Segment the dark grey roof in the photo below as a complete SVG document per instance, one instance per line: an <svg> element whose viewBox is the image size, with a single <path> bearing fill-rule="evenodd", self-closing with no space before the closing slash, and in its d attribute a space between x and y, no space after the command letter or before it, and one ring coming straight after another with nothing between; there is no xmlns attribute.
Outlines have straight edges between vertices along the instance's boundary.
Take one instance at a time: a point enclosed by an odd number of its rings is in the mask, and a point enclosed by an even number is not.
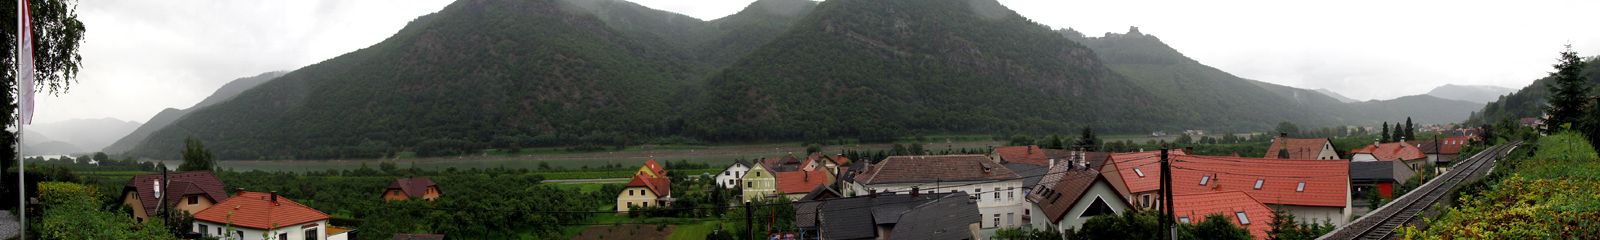
<svg viewBox="0 0 1600 240"><path fill-rule="evenodd" d="M1399 161L1364 161L1362 162L1351 162L1349 170L1350 172L1350 179L1353 181L1385 181L1392 182L1396 180L1395 171L1396 164L1404 164Z"/></svg>
<svg viewBox="0 0 1600 240"><path fill-rule="evenodd" d="M1005 167L1010 169L1014 172L1023 177L1023 185L1021 186L1030 187L1035 186L1048 171L1049 169L1047 168L1030 164L1016 163L1005 163Z"/></svg>
<svg viewBox="0 0 1600 240"><path fill-rule="evenodd" d="M800 198L800 200L805 201L812 201L823 200L841 197L843 196L829 187L829 185L819 185L814 187L812 191Z"/></svg>
<svg viewBox="0 0 1600 240"><path fill-rule="evenodd" d="M877 237L876 227L880 225L894 225L907 219L902 216L917 206L925 204L949 195L960 194L963 202L966 198L964 193L936 193L934 194L881 194L877 196L860 196L848 198L839 198L821 201L801 202L796 205L796 215L797 227L804 229L818 227L816 222L820 222L821 236L825 239L869 239ZM973 216L977 215L974 208Z"/></svg>
<svg viewBox="0 0 1600 240"><path fill-rule="evenodd" d="M968 195L964 193L953 193L926 203L920 204L909 210L900 217L900 221L890 234L890 239L945 240L956 240L973 239L974 235L970 231L971 227L981 221L981 217L976 205L968 201Z"/></svg>
<svg viewBox="0 0 1600 240"><path fill-rule="evenodd" d="M732 164L741 165L745 167L749 167L753 166L752 163L746 160L742 159L737 159ZM731 167L733 165L730 165L730 166Z"/></svg>
<svg viewBox="0 0 1600 240"><path fill-rule="evenodd" d="M867 239L876 237L875 225L873 221L872 212L868 210L872 205L872 199L865 197L836 199L823 202L820 217L822 230L820 235L826 239Z"/></svg>

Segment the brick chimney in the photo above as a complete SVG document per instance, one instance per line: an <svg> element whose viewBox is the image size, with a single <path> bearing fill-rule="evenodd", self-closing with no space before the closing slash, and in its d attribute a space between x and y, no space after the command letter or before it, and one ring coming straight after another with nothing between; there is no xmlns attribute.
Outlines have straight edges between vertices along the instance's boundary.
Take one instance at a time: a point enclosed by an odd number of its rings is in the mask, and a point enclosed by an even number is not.
<svg viewBox="0 0 1600 240"><path fill-rule="evenodd" d="M275 206L279 205L278 200L278 196L276 191L271 191L270 194L270 199L271 203Z"/></svg>

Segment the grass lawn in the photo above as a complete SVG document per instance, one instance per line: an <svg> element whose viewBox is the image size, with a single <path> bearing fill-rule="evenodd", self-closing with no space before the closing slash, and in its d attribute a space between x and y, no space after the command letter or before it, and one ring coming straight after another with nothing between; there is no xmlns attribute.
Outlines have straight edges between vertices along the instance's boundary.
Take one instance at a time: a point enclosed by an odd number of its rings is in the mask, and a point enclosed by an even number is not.
<svg viewBox="0 0 1600 240"><path fill-rule="evenodd" d="M703 239L715 229L717 229L717 225L724 223L721 221L717 221L713 220L692 224L679 225L674 230L667 238L669 240L694 240Z"/></svg>
<svg viewBox="0 0 1600 240"><path fill-rule="evenodd" d="M1433 220L1425 231L1407 230L1408 239L1580 239L1600 236L1600 182L1600 158L1583 136L1575 133L1563 133L1542 137L1537 143L1525 144L1506 159L1497 162L1494 173L1481 184L1470 185L1459 199L1460 204L1447 210L1438 218Z"/></svg>

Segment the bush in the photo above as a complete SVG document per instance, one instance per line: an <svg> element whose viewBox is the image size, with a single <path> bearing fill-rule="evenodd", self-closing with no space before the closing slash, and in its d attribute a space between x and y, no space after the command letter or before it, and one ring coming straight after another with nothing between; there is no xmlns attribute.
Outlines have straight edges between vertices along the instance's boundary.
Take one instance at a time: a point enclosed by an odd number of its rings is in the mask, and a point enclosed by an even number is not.
<svg viewBox="0 0 1600 240"><path fill-rule="evenodd" d="M99 197L94 187L72 183L54 182L43 182L38 185L39 196L43 211L39 221L31 223L31 227L37 239L177 239L166 232L167 228L160 219L150 219L144 223L139 223L122 211L115 211L103 208L99 205Z"/></svg>

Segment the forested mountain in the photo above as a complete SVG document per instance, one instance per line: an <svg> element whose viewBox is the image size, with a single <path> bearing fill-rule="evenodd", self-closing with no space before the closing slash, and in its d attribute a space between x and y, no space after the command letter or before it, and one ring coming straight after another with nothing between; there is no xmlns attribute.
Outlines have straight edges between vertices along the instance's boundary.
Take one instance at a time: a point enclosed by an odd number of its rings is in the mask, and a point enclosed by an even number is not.
<svg viewBox="0 0 1600 240"><path fill-rule="evenodd" d="M387 157L406 150L427 157L473 153L483 149L546 146L593 148L656 142L718 142L856 139L875 141L916 134L1074 132L1083 127L1121 133L1182 129L1257 130L1288 120L1306 126L1394 121L1405 118L1374 118L1360 109L1389 109L1385 101L1357 107L1315 92L1242 79L1191 60L1152 37L1138 32L1093 39L1065 35L1029 20L992 0L761 0L728 17L706 21L617 0L458 0L436 13L418 17L394 35L378 44L295 70L209 107L196 108L140 141L128 152L131 156L176 159L185 137L199 138L221 159L323 159Z"/></svg>
<svg viewBox="0 0 1600 240"><path fill-rule="evenodd" d="M153 132L166 127L192 110L210 106L231 99L240 93L282 75L287 72L279 71L260 74L256 76L236 79L225 84L201 101L187 109L168 108L161 111L146 122L109 145L104 147L101 151L109 153L122 153L131 149L137 144L143 141Z"/></svg>
<svg viewBox="0 0 1600 240"><path fill-rule="evenodd" d="M1177 123L1210 128L1265 129L1270 124L1286 121L1308 126L1322 126L1344 124L1371 124L1386 121L1400 121L1409 117L1420 123L1438 123L1459 122L1466 118L1479 104L1464 101L1444 99L1425 95L1408 96L1394 99L1359 102L1348 102L1318 90L1301 89L1241 78L1202 64L1163 43L1156 37L1131 28L1126 34L1108 33L1101 37L1088 37L1071 29L1057 30L1066 37L1082 43L1095 51L1110 68L1163 100L1164 104L1178 107L1168 114L1180 114L1201 122Z"/></svg>
<svg viewBox="0 0 1600 240"><path fill-rule="evenodd" d="M1281 96L1250 81L1202 64L1186 56L1162 42L1159 38L1141 32L1135 27L1125 34L1107 33L1101 37L1086 37L1074 30L1064 29L1058 32L1091 48L1109 67L1162 100L1163 104L1177 107L1166 114L1175 114L1192 121L1181 125L1212 128L1220 127L1234 129L1266 129L1279 122L1286 121L1313 126L1325 126L1347 122L1346 116L1332 114L1322 107L1313 107L1300 101L1287 101ZM1320 104L1328 104L1320 99L1313 100Z"/></svg>
<svg viewBox="0 0 1600 240"><path fill-rule="evenodd" d="M1478 103L1485 103L1497 100L1500 96L1514 92L1517 90L1508 88L1496 86L1478 85L1461 85L1447 84L1433 89L1426 94L1440 98L1466 101Z"/></svg>
<svg viewBox="0 0 1600 240"><path fill-rule="evenodd" d="M1134 131L1152 128L1179 116L1159 114L1168 107L1157 103L1145 92L1105 68L1088 48L1070 41L991 0L833 0L820 3L812 13L780 37L710 78L700 113L691 122L693 134L713 140L812 139L852 138L879 139L910 133L983 133L1029 131L1069 131L1074 128L1089 126L1116 131Z"/></svg>
<svg viewBox="0 0 1600 240"><path fill-rule="evenodd" d="M1540 117L1543 113L1549 92L1547 84L1551 84L1553 79L1548 76L1537 80L1528 86L1509 94L1500 97L1495 101L1489 103L1479 111L1475 112L1466 123L1475 125L1498 123L1504 121L1515 121L1524 117ZM1600 58L1590 57L1585 61L1586 65L1581 75L1585 77L1590 84L1600 84Z"/></svg>

